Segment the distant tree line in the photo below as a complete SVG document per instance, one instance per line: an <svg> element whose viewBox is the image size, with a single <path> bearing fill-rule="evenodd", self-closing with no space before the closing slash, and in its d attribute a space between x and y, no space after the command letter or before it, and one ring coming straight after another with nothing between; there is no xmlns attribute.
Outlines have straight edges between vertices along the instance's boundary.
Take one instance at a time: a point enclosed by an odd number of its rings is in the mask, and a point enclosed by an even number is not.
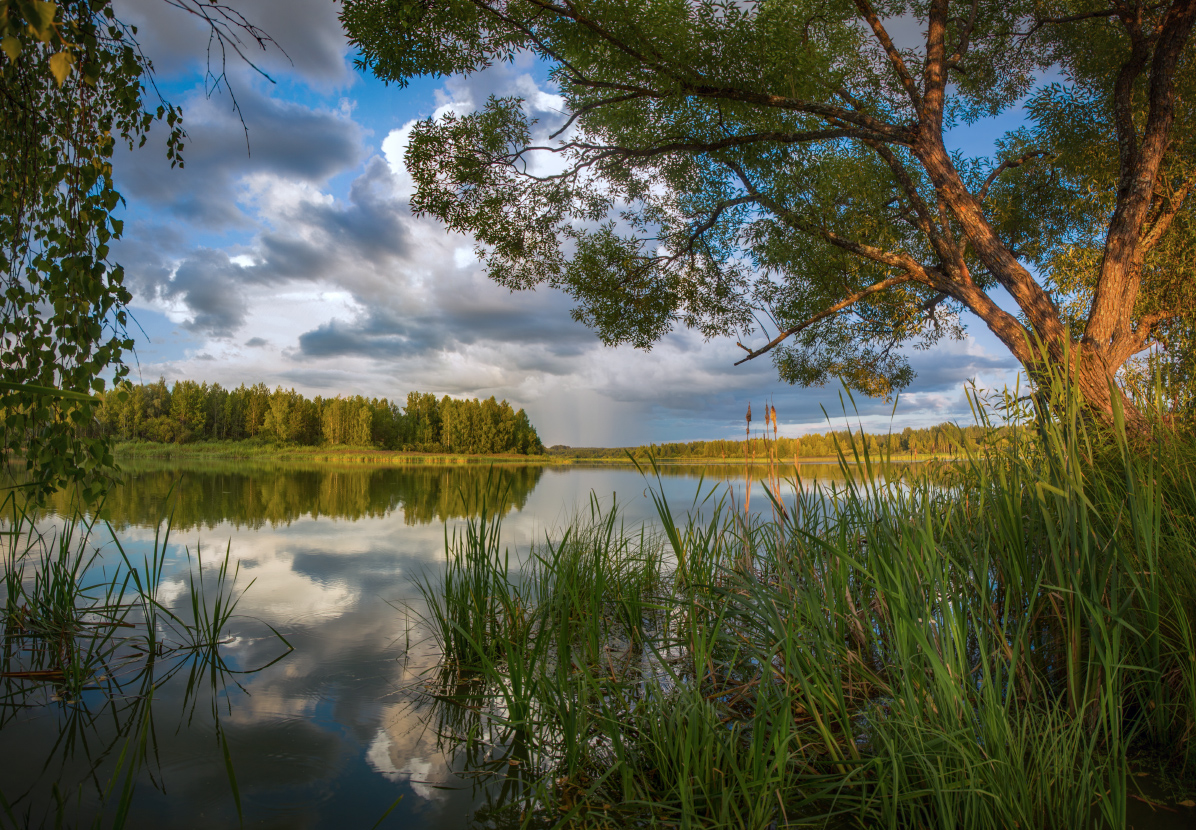
<svg viewBox="0 0 1196 830"><path fill-rule="evenodd" d="M310 446L337 445L411 451L474 454L510 453L541 454L544 446L524 410L514 410L506 400L437 398L429 393L409 392L405 406L383 399L358 396L309 399L292 389L270 389L263 384L227 389L215 383L178 380L171 389L161 377L156 383L140 385L126 384L107 393L95 417L95 429L118 440L181 443L212 440L255 439Z"/></svg>
<svg viewBox="0 0 1196 830"><path fill-rule="evenodd" d="M710 459L755 457L763 460L774 454L781 460L804 457L834 457L838 446L850 455L853 439L856 447L875 455L884 453L921 455L956 454L962 450L975 451L982 445L992 445L994 438L1000 439L1001 431L979 426L961 427L947 422L936 426L917 429L907 427L899 433L871 434L861 431L831 431L794 437L754 438L748 443L742 440L717 440L654 444L626 449L551 447L549 453L574 457L624 457L629 450L636 457L645 457L650 453L658 459Z"/></svg>

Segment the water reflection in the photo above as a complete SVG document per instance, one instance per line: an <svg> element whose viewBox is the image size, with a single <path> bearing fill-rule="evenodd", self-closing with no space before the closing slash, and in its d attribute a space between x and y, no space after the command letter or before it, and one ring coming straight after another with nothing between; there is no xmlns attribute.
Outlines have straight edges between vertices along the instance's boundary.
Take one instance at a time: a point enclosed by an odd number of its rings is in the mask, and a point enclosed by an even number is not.
<svg viewBox="0 0 1196 830"><path fill-rule="evenodd" d="M445 828L497 821L502 814L489 787L467 774L468 762L442 747L421 686L437 658L414 618L420 611L410 577L435 572L444 555L444 542L477 508L479 495L509 494L502 533L518 561L532 542L563 526L594 494L605 507L617 500L627 528L655 521L655 509L645 490L652 484L634 469L611 467L397 467L212 463L181 466L138 462L109 496L103 510L131 560L138 563L153 549L165 514L174 513L173 527L156 596L164 608L182 615L190 602L189 578L198 549L209 563L226 554L246 591L228 628L224 652L234 669L260 666L272 652L272 628L295 648L288 658L207 695L196 710L206 712L216 703L239 787L246 825L276 827L371 827L399 796L403 798L382 827ZM164 684L154 692L156 763L139 770L128 826L211 827L237 824L223 755L211 719L189 717L185 684ZM40 706L1 726L4 745L27 747L27 754L0 753L2 792L26 792L33 826L53 815L51 783L76 788L83 775L40 768L63 734L64 711ZM661 468L661 486L676 512L692 506L699 483L743 504L743 468L729 466L673 466ZM806 479L837 480L837 468L804 465ZM70 502L62 494L43 524L60 526ZM111 567L120 555L111 544L103 546L98 568ZM82 813L100 809L93 793L83 799ZM769 509L757 482L752 507Z"/></svg>
<svg viewBox="0 0 1196 830"><path fill-rule="evenodd" d="M101 517L120 528L155 525L170 512L176 531L216 527L225 523L254 530L290 524L301 518L329 518L353 520L385 517L398 511L407 525L438 523L476 515L481 498L493 505L502 491L507 511L521 512L545 475L559 483L562 475L572 480L590 482L610 481L643 483L641 474L630 467L548 467L540 465L454 466L415 465L402 467L225 461L171 462L139 460L123 464L125 486L115 487L106 500ZM684 499L687 504L696 481L731 484L742 502L746 469L737 465L686 465L662 465L658 471L664 479L685 482ZM842 481L842 472L833 464L803 464L801 474L807 483ZM71 510L71 493L62 491L52 498L50 508L64 516ZM763 498L760 482L768 476L763 466L750 468L756 495ZM780 478L793 479L794 467L780 469ZM584 492L571 485L568 492L584 497Z"/></svg>
<svg viewBox="0 0 1196 830"><path fill-rule="evenodd" d="M232 462L178 466L141 462L124 465L127 486L116 487L106 500L102 516L118 527L154 524L170 509L177 531L226 524L254 529L290 524L302 517L347 519L380 518L400 510L407 524L424 524L472 515L480 497L495 503L498 492L505 492L508 509L521 510L543 473L543 466L499 466L484 474L476 467L445 468L411 467L264 465ZM69 492L56 495L52 509L65 513L69 508Z"/></svg>

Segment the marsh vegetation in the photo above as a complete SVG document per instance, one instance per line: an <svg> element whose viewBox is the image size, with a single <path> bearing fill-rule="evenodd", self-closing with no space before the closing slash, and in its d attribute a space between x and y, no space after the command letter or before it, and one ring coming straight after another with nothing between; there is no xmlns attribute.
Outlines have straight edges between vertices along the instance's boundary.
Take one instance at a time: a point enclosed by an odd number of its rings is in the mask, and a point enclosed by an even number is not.
<svg viewBox="0 0 1196 830"><path fill-rule="evenodd" d="M426 618L441 654L432 691L445 744L499 781L505 799L491 814L530 826L784 827L791 826L976 827L1125 827L1132 809L1189 810L1179 795L1146 792L1131 759L1181 780L1190 771L1196 698L1193 616L1196 611L1196 497L1190 444L1180 439L1132 445L1121 428L1107 431L1085 421L1074 401L1052 410L1014 413L1021 435L1002 453L979 453L935 475L877 476L866 448L843 447L843 481L823 490L796 488L796 504L773 499L773 517L751 515L711 489L684 515L658 491L659 531L630 530L597 502L563 534L535 546L517 568L501 541L500 513L483 514L449 541L442 579L425 582Z"/></svg>
<svg viewBox="0 0 1196 830"><path fill-rule="evenodd" d="M1191 742L1196 698L1193 639L1196 488L1190 475L1192 447L1182 436L1137 445L1066 408L1011 413L999 447L950 464L898 465L845 437L837 468L783 465L656 468L411 468L211 462L182 469L141 461L94 516L73 516L65 493L34 520L8 502L7 579L4 738L36 761L6 761L4 826L188 824L264 819L334 826L349 814L369 827L401 798L386 822L415 826L926 827L1180 827L1191 817ZM158 519L170 511L179 545ZM581 498L580 515L552 515ZM288 649L297 656L254 673ZM222 540L216 556L198 535Z"/></svg>
<svg viewBox="0 0 1196 830"><path fill-rule="evenodd" d="M37 522L12 489L1 505L4 603L0 608L0 728L14 749L21 743L25 777L7 776L0 790L0 827L126 826L136 791L148 782L162 788L158 722L167 719L176 730L184 723L206 730L213 740L209 750L223 759L229 803L241 814L240 792L221 713L232 714L228 687L239 687L239 679L281 659L292 649L284 637L266 625L263 632L275 643L274 656L261 666L247 666L228 656L229 628L247 584L237 585L239 568L226 550L215 558L198 547L187 550L188 574L181 603L169 603L164 594L163 576L171 529L169 520L160 523L146 556L129 556L110 527L79 513L56 522ZM58 738L49 745L27 742L31 721L53 720ZM175 699L165 713L157 700L167 688Z"/></svg>

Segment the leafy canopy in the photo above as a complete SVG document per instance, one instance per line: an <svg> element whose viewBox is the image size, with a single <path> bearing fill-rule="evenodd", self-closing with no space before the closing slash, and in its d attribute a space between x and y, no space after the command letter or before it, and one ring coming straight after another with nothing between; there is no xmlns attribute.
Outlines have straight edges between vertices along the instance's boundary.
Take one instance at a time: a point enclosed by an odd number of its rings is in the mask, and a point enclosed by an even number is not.
<svg viewBox="0 0 1196 830"><path fill-rule="evenodd" d="M113 181L112 156L120 142L131 148L143 145L154 122L163 121L167 129L166 154L172 165L182 165L183 134L180 111L166 103L149 106L153 66L139 51L134 30L117 19L111 0L0 0L0 68L4 87L0 99L0 422L3 426L3 452L24 456L31 488L41 497L62 483L79 483L86 498L100 494L114 465L107 441L89 432L108 373L118 382L129 373L122 356L134 345L126 330L129 296L121 266L109 260L111 243L123 234L123 222L115 216L122 201ZM225 85L224 60L229 50L252 67L243 48L252 43L264 49L274 41L234 9L213 0L166 0L170 5L203 21L210 32L209 55L220 63L208 67L209 90Z"/></svg>
<svg viewBox="0 0 1196 830"><path fill-rule="evenodd" d="M1196 173L1196 74L1190 37L1196 0L1105 5L1097 0L759 0L346 0L342 16L363 67L400 86L416 76L468 75L528 52L547 65L563 102L562 115L541 124L518 98L492 98L478 111L420 123L405 158L418 187L412 206L476 237L492 278L509 287L558 286L577 300L574 314L607 341L647 347L678 324L712 335L777 334L744 359L771 352L782 379L816 385L836 375L870 394L888 394L914 377L899 345L922 347L961 333L960 312L973 311L1028 367L1074 353L1084 395L1108 412L1110 377L1133 355L1195 322L1191 189ZM973 157L947 148L948 131L1025 105L1025 125L1001 137L990 157ZM1019 311L1011 315L992 299L998 288L1011 295Z"/></svg>
<svg viewBox="0 0 1196 830"><path fill-rule="evenodd" d="M43 493L57 484L71 481L84 484L88 495L97 493L112 462L106 442L83 434L100 401L92 393L104 390L103 372L113 369L117 380L129 371L120 360L133 343L124 331L129 296L120 267L109 262L110 244L122 234L122 222L113 215L122 201L113 184L111 159L119 141L131 147L144 143L149 126L159 118L169 126L168 155L175 163L182 148L180 114L167 105L147 110L142 79L150 66L137 50L131 31L117 21L108 0L53 3L6 0L0 4L3 87L0 109L0 278L4 282L0 319L0 403L4 429L4 449L23 453L35 488Z"/></svg>

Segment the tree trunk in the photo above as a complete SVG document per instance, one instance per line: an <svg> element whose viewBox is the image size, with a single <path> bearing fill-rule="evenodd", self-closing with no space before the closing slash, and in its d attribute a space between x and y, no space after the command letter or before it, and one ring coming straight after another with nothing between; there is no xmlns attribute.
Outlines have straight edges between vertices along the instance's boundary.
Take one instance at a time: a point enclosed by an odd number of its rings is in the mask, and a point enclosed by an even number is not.
<svg viewBox="0 0 1196 830"><path fill-rule="evenodd" d="M1047 356L1045 361L1041 358L1022 362L1035 385L1043 392L1057 389L1062 382L1072 386L1079 396L1087 412L1109 426L1115 423L1115 405L1120 408L1127 434L1133 436L1148 433L1150 425L1146 414L1130 399L1116 382L1116 373L1121 367L1108 367L1097 349L1089 344L1071 344L1065 348L1062 344L1055 343L1046 348ZM1057 405L1067 403L1053 395L1050 403Z"/></svg>

